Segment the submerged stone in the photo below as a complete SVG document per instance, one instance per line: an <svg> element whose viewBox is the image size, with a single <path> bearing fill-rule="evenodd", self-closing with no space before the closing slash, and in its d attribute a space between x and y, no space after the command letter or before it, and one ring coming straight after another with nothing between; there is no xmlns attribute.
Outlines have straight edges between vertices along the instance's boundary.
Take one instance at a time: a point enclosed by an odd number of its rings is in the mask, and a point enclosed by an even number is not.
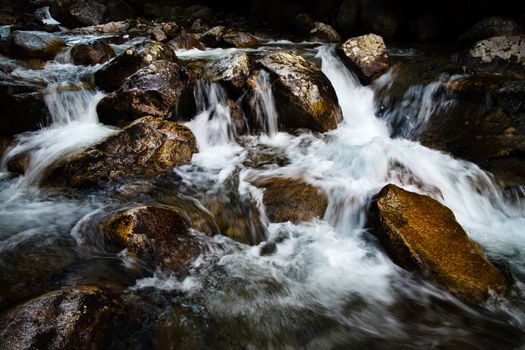
<svg viewBox="0 0 525 350"><path fill-rule="evenodd" d="M276 177L272 178L259 180L254 182L254 185L263 189L263 200L268 218L271 222L281 222L290 221L296 224L305 221L309 221L323 216L327 207L327 197L317 188L298 179Z"/></svg>
<svg viewBox="0 0 525 350"><path fill-rule="evenodd" d="M46 32L30 31L15 31L11 33L9 47L9 54L15 57L30 58L52 59L66 46L65 41L55 35Z"/></svg>
<svg viewBox="0 0 525 350"><path fill-rule="evenodd" d="M394 185L386 185L372 201L369 213L369 223L372 228L372 233L376 235L387 252L391 256L395 263L408 270L419 270L428 275L455 295L467 302L474 303L481 301L488 296L489 292L504 293L507 288L507 282L503 275L488 261L481 249L475 242L471 241L463 229L457 222L451 210L430 197L406 191Z"/></svg>

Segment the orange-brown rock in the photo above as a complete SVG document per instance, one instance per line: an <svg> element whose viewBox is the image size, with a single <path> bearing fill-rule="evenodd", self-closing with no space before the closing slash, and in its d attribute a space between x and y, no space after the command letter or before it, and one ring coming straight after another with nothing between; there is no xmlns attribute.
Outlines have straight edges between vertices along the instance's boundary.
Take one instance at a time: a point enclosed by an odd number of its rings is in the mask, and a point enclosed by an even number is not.
<svg viewBox="0 0 525 350"><path fill-rule="evenodd" d="M177 211L166 207L154 206L142 206L125 211L116 215L103 224L103 230L111 243L119 249L127 249L128 253L133 254L153 268L160 267L166 270L172 270L184 274L186 267L200 255L204 248L190 231L190 222Z"/></svg>
<svg viewBox="0 0 525 350"><path fill-rule="evenodd" d="M394 185L386 185L373 200L370 208L369 219L373 232L378 238L395 263L408 270L420 270L460 298L471 303L477 302L488 296L489 291L500 292L505 292L507 287L507 281L499 271L488 261L480 247L470 239L456 220L451 210L430 197L406 191Z"/></svg>
<svg viewBox="0 0 525 350"><path fill-rule="evenodd" d="M264 179L254 182L254 186L263 188L263 202L265 206L267 216L271 222L281 222L290 221L294 223L299 223L305 221L309 221L317 217L323 216L327 206L327 198L319 189L298 179L273 177L275 178Z"/></svg>

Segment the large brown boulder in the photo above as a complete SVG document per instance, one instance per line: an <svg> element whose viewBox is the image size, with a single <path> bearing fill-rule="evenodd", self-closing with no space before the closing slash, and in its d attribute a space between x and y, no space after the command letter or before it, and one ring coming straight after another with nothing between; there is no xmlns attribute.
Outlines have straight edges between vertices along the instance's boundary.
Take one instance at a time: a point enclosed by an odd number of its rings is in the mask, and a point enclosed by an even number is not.
<svg viewBox="0 0 525 350"><path fill-rule="evenodd" d="M170 121L149 116L137 120L122 130L98 144L62 161L54 168L50 172L43 182L44 184L54 186L64 185L79 188L101 187L108 182L134 177L147 178L153 178L174 167L190 163L193 153L197 152L196 140L191 131L183 125Z"/></svg>
<svg viewBox="0 0 525 350"><path fill-rule="evenodd" d="M309 40L314 42L329 43L336 43L341 41L340 35L337 32L333 27L327 24L320 22L314 22L313 26L310 30L310 36Z"/></svg>
<svg viewBox="0 0 525 350"><path fill-rule="evenodd" d="M79 65L91 65L103 63L109 60L115 56L115 52L107 42L103 40L96 40L95 42L89 43L84 44L84 43L79 44L73 47L70 52L74 64Z"/></svg>
<svg viewBox="0 0 525 350"><path fill-rule="evenodd" d="M118 89L126 79L140 69L150 64L155 61L160 60L174 61L176 58L175 52L171 47L155 41L148 41L148 42L136 45L128 49L123 53L115 58L101 69L95 73L95 81L97 85L106 91L110 92Z"/></svg>
<svg viewBox="0 0 525 350"><path fill-rule="evenodd" d="M202 252L204 248L190 231L190 222L177 211L166 207L152 206L143 206L121 212L103 224L103 229L110 243L119 250L127 249L128 253L132 254L148 264L153 269L159 267L165 270L169 270L184 274L189 266Z"/></svg>
<svg viewBox="0 0 525 350"><path fill-rule="evenodd" d="M335 91L327 77L316 67L309 63L302 57L290 52L277 52L268 54L257 61L259 67L268 71L271 76L273 92L276 100L276 104L279 115L279 125L282 129L289 130L304 128L319 132L325 132L336 128L338 123L342 120L342 114Z"/></svg>
<svg viewBox="0 0 525 350"><path fill-rule="evenodd" d="M131 323L119 297L106 290L93 286L78 286L65 288L48 293L27 302L7 312L0 317L0 348L7 350L16 349L99 349L111 348L119 343L119 335Z"/></svg>
<svg viewBox="0 0 525 350"><path fill-rule="evenodd" d="M298 179L273 177L275 178L271 178L258 180L253 183L255 186L263 189L263 200L268 218L271 222L281 222L290 221L296 224L305 221L309 221L323 216L327 207L327 197L317 188Z"/></svg>
<svg viewBox="0 0 525 350"><path fill-rule="evenodd" d="M386 47L382 37L374 34L368 34L362 36L351 38L341 45L338 51L345 64L351 69L355 71L361 81L366 85L384 73L389 68L389 59Z"/></svg>
<svg viewBox="0 0 525 350"><path fill-rule="evenodd" d="M470 240L464 230L457 222L451 210L430 197L406 191L394 185L386 185L372 201L369 213L369 222L373 231L395 263L408 270L421 270L458 297L468 302L475 303L488 296L490 291L499 292L505 292L507 288L507 281L499 271L488 261L480 247L474 242Z"/></svg>
<svg viewBox="0 0 525 350"><path fill-rule="evenodd" d="M10 40L8 46L8 52L12 57L31 58L52 59L66 46L65 41L55 35L46 32L30 31L13 31L10 36Z"/></svg>
<svg viewBox="0 0 525 350"><path fill-rule="evenodd" d="M97 107L97 111L100 119L104 123L114 125L121 125L144 116L149 115L156 117L187 119L191 118L194 105L193 89L196 79L194 74L188 69L173 62L162 60L153 63L139 70L124 81L119 90L109 94L100 101Z"/></svg>

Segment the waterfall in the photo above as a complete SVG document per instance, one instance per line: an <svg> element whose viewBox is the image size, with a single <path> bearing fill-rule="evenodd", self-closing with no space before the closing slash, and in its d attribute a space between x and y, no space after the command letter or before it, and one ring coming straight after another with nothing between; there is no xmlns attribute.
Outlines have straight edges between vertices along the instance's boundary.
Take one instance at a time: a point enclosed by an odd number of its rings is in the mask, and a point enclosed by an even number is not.
<svg viewBox="0 0 525 350"><path fill-rule="evenodd" d="M234 134L232 124L232 118L229 110L226 92L219 84L199 81L194 90L194 94L197 110L197 115L187 125L193 132L196 138L200 151L205 150L215 146L224 145L233 142Z"/></svg>
<svg viewBox="0 0 525 350"><path fill-rule="evenodd" d="M272 90L269 73L264 70L261 70L254 80L255 84L254 92L255 96L254 107L256 120L262 131L263 132L269 135L277 133L278 129L278 116Z"/></svg>

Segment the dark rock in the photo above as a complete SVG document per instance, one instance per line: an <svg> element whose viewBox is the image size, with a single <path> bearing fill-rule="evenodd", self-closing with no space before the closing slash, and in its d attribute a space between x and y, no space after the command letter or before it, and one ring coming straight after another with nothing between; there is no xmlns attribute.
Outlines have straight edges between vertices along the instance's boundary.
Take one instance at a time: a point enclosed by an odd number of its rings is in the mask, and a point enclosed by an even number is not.
<svg viewBox="0 0 525 350"><path fill-rule="evenodd" d="M137 13L133 7L124 0L110 0L107 4L105 10L102 21L104 22L119 21L129 19L136 17Z"/></svg>
<svg viewBox="0 0 525 350"><path fill-rule="evenodd" d="M212 47L212 48L221 46L222 40L223 35L226 33L226 27L222 26L217 26L210 29L196 38L203 44L208 47Z"/></svg>
<svg viewBox="0 0 525 350"><path fill-rule="evenodd" d="M327 206L327 197L317 188L298 179L284 178L277 178L272 178L255 181L254 185L263 189L263 202L270 222L281 222L290 221L296 224L305 221L309 221L323 216Z"/></svg>
<svg viewBox="0 0 525 350"><path fill-rule="evenodd" d="M50 12L53 17L64 25L72 27L80 27L96 25L101 23L107 7L103 4L94 0L55 0L50 7Z"/></svg>
<svg viewBox="0 0 525 350"><path fill-rule="evenodd" d="M127 32L132 26L133 22L131 21L114 21L116 22L111 22L103 24L88 26L74 29L67 32L74 35L77 34L86 34L90 35L105 34L122 34Z"/></svg>
<svg viewBox="0 0 525 350"><path fill-rule="evenodd" d="M28 31L13 31L10 36L10 43L9 54L15 57L30 58L53 59L66 45L64 41L58 37L52 34L44 32Z"/></svg>
<svg viewBox="0 0 525 350"><path fill-rule="evenodd" d="M115 58L101 69L95 73L95 81L97 85L106 91L110 92L118 89L126 79L140 69L152 63L153 61L160 60L174 61L176 57L174 50L170 47L161 43L153 41L148 42L137 45L128 49L123 53Z"/></svg>
<svg viewBox="0 0 525 350"><path fill-rule="evenodd" d="M103 230L106 234L111 244L115 246L118 250L127 249L128 253L134 255L149 265L153 269L159 267L165 270L174 271L182 275L186 274L190 264L206 249L190 231L190 222L177 211L166 207L144 206L125 211L113 217L103 224Z"/></svg>
<svg viewBox="0 0 525 350"><path fill-rule="evenodd" d="M518 35L520 32L519 24L510 19L499 17L489 17L483 19L468 30L459 38L460 41L472 43L482 40L497 36L509 36Z"/></svg>
<svg viewBox="0 0 525 350"><path fill-rule="evenodd" d="M44 126L48 125L50 118L49 113L42 94L37 88L26 86L21 86L14 84L0 83L0 104L2 108L0 112L0 136L11 136L23 132L37 130Z"/></svg>
<svg viewBox="0 0 525 350"><path fill-rule="evenodd" d="M506 185L517 185L525 183L525 166L523 160L525 156L525 97L525 84L521 81L507 81L505 77L479 74L451 80L443 86L450 95L450 100L454 102L451 107L438 113L430 118L429 123L421 137L421 141L424 145L451 153L455 156L474 162L495 175L497 180Z"/></svg>
<svg viewBox="0 0 525 350"><path fill-rule="evenodd" d="M321 22L315 22L312 29L310 31L310 41L316 42L327 43L336 43L342 41L339 35L335 29L329 25L325 24Z"/></svg>
<svg viewBox="0 0 525 350"><path fill-rule="evenodd" d="M109 60L115 56L115 52L107 42L102 40L98 40L91 43L85 44L79 44L73 47L70 52L74 64L79 65L93 65L103 63Z"/></svg>
<svg viewBox="0 0 525 350"><path fill-rule="evenodd" d="M177 123L153 117L145 117L135 121L119 132L96 145L88 148L78 154L63 160L53 169L43 181L43 185L54 186L63 185L78 188L100 187L109 182L133 177L148 178L154 178L174 167L190 163L193 153L197 152L196 140L191 131L186 127Z"/></svg>
<svg viewBox="0 0 525 350"><path fill-rule="evenodd" d="M91 349L111 348L118 344L119 336L128 325L130 321L120 298L116 295L106 290L92 286L79 286L75 287L69 287L51 292L29 301L11 310L0 317L0 348L5 349Z"/></svg>
<svg viewBox="0 0 525 350"><path fill-rule="evenodd" d="M384 73L389 68L389 59L386 47L383 40L380 36L373 34L369 34L349 39L343 43L338 51L345 64L351 69L355 71L362 82L366 85Z"/></svg>
<svg viewBox="0 0 525 350"><path fill-rule="evenodd" d="M104 124L121 125L147 115L164 118L189 119L194 109L193 87L196 79L192 72L176 63L167 61L157 61L137 71L137 72L125 80L120 89L108 95L102 99L97 107L97 111L100 119Z"/></svg>
<svg viewBox="0 0 525 350"><path fill-rule="evenodd" d="M7 150L13 146L14 144L14 138L10 136L0 136L0 159L3 157Z"/></svg>
<svg viewBox="0 0 525 350"><path fill-rule="evenodd" d="M474 242L470 240L465 232L455 219L454 215L449 209L430 197L406 191L393 185L387 185L372 201L369 216L369 222L372 227L373 231L395 263L408 270L421 270L458 297L470 303L476 303L487 297L490 291L504 293L507 288L507 282L503 276L486 258L480 247Z"/></svg>
<svg viewBox="0 0 525 350"><path fill-rule="evenodd" d="M301 57L295 54L287 52L277 52L268 54L256 62L258 65L269 72L272 78L272 86L279 115L279 125L286 130L304 128L314 131L324 132L336 128L338 123L342 120L342 114L335 91L326 76L317 68L309 63Z"/></svg>
<svg viewBox="0 0 525 350"><path fill-rule="evenodd" d="M170 45L174 50L183 49L189 50L195 48L202 50L204 50L204 46L197 38L194 34L183 32L180 36L176 37L168 42L169 47Z"/></svg>
<svg viewBox="0 0 525 350"><path fill-rule="evenodd" d="M250 61L248 55L244 52L237 51L213 63L205 70L206 78L213 82L217 82L224 86L229 91L238 96L246 89L246 85L250 74Z"/></svg>
<svg viewBox="0 0 525 350"><path fill-rule="evenodd" d="M311 29L314 27L314 21L308 14L304 13L300 13L295 17L293 25L296 32L303 35L309 34Z"/></svg>

